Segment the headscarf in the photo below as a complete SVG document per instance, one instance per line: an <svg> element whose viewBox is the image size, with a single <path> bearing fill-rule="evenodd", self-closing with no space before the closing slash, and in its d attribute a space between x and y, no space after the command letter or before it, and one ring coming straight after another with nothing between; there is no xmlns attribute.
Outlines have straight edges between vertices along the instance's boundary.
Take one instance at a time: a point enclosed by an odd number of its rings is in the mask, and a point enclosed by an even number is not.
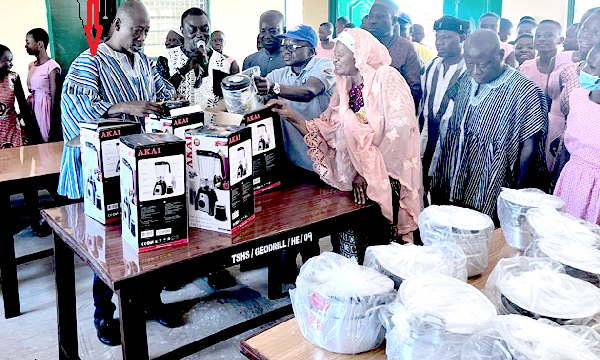
<svg viewBox="0 0 600 360"><path fill-rule="evenodd" d="M183 37L183 35L180 28L178 27L176 27L169 30L175 33L181 37Z"/></svg>
<svg viewBox="0 0 600 360"><path fill-rule="evenodd" d="M317 150L310 149L309 154L313 160L314 166L324 180L334 186L343 190L351 189L353 177L357 172L367 180L367 196L380 205L383 215L392 222L393 218L392 191L390 184L389 177L399 181L403 188L400 197L400 209L398 221L398 232L402 235L409 233L417 228L417 218L421 208L421 191L422 187L418 124L415 114L414 102L409 87L399 72L391 67L391 58L386 47L367 31L360 29L345 29L340 42L344 44L353 42L355 65L363 79L363 93L364 107L356 115L349 107L349 91L352 85L350 77L346 76L336 75L336 83L339 96L339 106L330 106L333 111L331 119L316 119L312 122L307 122L307 130L315 126L329 147L337 150L324 149L321 144ZM344 140L339 140L341 128ZM325 176L322 166L330 173ZM308 141L309 148L314 147Z"/></svg>

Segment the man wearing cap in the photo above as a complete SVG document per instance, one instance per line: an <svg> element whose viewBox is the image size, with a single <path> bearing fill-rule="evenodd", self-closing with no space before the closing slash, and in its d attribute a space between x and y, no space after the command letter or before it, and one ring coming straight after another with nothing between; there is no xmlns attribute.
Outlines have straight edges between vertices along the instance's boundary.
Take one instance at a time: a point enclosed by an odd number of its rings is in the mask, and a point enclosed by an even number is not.
<svg viewBox="0 0 600 360"><path fill-rule="evenodd" d="M283 56L280 46L280 39L276 37L285 32L284 21L284 17L281 12L274 10L269 10L261 15L259 23L259 30L258 41L263 47L257 52L246 57L243 63L243 71L255 66L259 66L261 70L261 76L265 76L273 70L281 68L285 66L285 62Z"/></svg>
<svg viewBox="0 0 600 360"><path fill-rule="evenodd" d="M318 39L316 33L311 27L302 24L278 37L283 40L281 48L286 65L284 68L274 70L265 77L255 79L258 90L261 95L270 95L280 97L288 100L292 109L301 114L304 119L311 120L318 117L328 106L334 85L334 68L333 61L328 58L320 58L315 56ZM296 127L287 121L282 121L285 150L291 162L301 168L312 172L312 163L307 153L308 149L301 134Z"/></svg>
<svg viewBox="0 0 600 360"><path fill-rule="evenodd" d="M407 13L401 12L398 15L398 23L400 27L400 31L399 34L402 38L409 39L410 39L410 35L412 27L412 19Z"/></svg>
<svg viewBox="0 0 600 360"><path fill-rule="evenodd" d="M429 189L429 182L437 165L440 151L440 143L445 137L448 121L453 112L453 107L447 92L457 81L466 69L465 61L463 57L463 44L467 37L469 30L469 22L450 16L445 16L434 23L434 28L436 40L435 44L438 51L438 57L429 62L425 65L422 77L423 96L419 110L419 120L423 129L421 133L421 151L424 173L424 186L427 193Z"/></svg>
<svg viewBox="0 0 600 360"><path fill-rule="evenodd" d="M410 87L417 109L422 95L420 78L421 62L417 53L414 47L410 41L393 33L394 24L398 21L397 15L399 11L399 7L394 0L375 0L368 16L369 31L387 48L392 59L391 66L395 68L403 75Z"/></svg>

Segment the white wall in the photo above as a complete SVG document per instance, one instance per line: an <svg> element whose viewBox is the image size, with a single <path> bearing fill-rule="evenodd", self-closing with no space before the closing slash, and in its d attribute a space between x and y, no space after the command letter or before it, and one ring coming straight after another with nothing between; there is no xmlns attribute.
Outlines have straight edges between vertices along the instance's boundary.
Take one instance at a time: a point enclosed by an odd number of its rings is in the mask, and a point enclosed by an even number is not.
<svg viewBox="0 0 600 360"><path fill-rule="evenodd" d="M25 43L26 33L30 30L37 27L42 28L48 31L48 26L45 0L15 0L17 1L2 0L3 4L2 15L2 19L0 22L0 43L10 48L14 56L13 63L14 65L12 71L16 72L20 75L26 95L28 92L26 83L28 72L28 64L36 59L32 56L28 55L25 49Z"/></svg>
<svg viewBox="0 0 600 360"><path fill-rule="evenodd" d="M516 37L516 27L521 17L528 15L534 17L538 22L547 19L549 19L557 21L566 27L567 21L567 14L568 0L502 0L502 17L511 20L515 27L513 32L513 38Z"/></svg>

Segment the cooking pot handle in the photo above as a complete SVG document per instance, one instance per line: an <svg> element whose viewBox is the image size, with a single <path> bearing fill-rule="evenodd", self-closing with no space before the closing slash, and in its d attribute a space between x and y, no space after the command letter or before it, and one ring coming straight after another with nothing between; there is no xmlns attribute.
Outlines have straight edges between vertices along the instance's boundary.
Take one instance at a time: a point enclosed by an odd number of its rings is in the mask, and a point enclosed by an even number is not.
<svg viewBox="0 0 600 360"><path fill-rule="evenodd" d="M391 331L392 327L391 320L392 314L388 307L386 306L379 306L372 309L370 310L378 310L379 312L378 316L380 321L386 330L387 331Z"/></svg>

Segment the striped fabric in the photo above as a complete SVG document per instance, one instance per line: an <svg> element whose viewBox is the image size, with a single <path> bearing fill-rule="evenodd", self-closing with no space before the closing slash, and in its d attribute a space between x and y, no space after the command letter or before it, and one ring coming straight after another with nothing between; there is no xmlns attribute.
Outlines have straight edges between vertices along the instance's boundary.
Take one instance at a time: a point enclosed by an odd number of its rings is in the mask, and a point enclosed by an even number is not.
<svg viewBox="0 0 600 360"><path fill-rule="evenodd" d="M152 63L143 53L135 53L133 68L129 63L125 54L116 52L104 43L98 47L96 56L92 56L89 49L80 54L71 65L63 86L61 103L63 135L66 142L78 136L80 131L78 122L85 120L96 119L105 116L109 108L118 103L134 101L158 101L171 99L175 93L173 86L161 77ZM58 189L58 193L71 199L83 198L83 184L81 172L81 157L79 148L65 146L63 153ZM144 125L143 119L123 114L122 118L137 121Z"/></svg>
<svg viewBox="0 0 600 360"><path fill-rule="evenodd" d="M519 163L520 144L537 134L542 133L542 140L537 144L535 169L540 175L541 180L547 172L544 154L548 120L547 106L542 92L536 85L517 71L509 67L498 79L483 85L477 94L478 85L466 72L449 92L455 103L453 114L449 122L447 135L442 146L439 167L434 174L432 201L439 204L451 203L477 210L496 219L496 202L502 187L517 187Z"/></svg>

